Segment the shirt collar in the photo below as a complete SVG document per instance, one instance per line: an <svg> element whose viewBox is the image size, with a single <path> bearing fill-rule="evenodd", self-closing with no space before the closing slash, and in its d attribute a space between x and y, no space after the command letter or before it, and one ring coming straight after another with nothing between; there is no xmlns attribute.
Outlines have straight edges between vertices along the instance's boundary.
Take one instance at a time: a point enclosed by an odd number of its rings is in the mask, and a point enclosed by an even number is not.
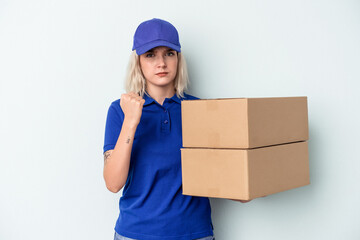
<svg viewBox="0 0 360 240"><path fill-rule="evenodd" d="M146 93L148 92L144 92L144 93L143 97L145 101L144 106L149 105L154 102L156 102L151 96ZM170 99L179 104L181 104L181 101L185 98L180 97L180 99L175 92L175 94Z"/></svg>
<svg viewBox="0 0 360 240"><path fill-rule="evenodd" d="M184 98L179 97L181 98L178 97L176 93L175 93L171 99L176 102L180 104L181 104L181 100Z"/></svg>
<svg viewBox="0 0 360 240"><path fill-rule="evenodd" d="M149 95L145 92L143 96L143 97L145 101L143 105L144 106L152 104L151 103L155 102L155 100L151 97L149 96L151 95Z"/></svg>

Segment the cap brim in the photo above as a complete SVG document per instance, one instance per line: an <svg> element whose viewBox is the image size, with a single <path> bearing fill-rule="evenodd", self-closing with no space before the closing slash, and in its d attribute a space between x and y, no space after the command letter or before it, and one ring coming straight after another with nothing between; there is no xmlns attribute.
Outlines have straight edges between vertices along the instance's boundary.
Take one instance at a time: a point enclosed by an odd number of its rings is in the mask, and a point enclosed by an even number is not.
<svg viewBox="0 0 360 240"><path fill-rule="evenodd" d="M169 42L162 40L155 40L157 41L153 41L142 46L137 48L136 51L137 55L141 55L145 53L153 48L157 47L162 46L168 47L178 52L181 52L181 50L180 46L178 46Z"/></svg>

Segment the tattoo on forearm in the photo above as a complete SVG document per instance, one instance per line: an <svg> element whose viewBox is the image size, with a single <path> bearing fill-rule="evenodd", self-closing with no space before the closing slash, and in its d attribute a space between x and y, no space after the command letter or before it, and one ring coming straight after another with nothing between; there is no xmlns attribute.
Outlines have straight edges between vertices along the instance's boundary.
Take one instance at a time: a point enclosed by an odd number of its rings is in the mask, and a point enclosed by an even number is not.
<svg viewBox="0 0 360 240"><path fill-rule="evenodd" d="M107 152L104 153L104 163L106 164L107 161L111 154L108 150Z"/></svg>
<svg viewBox="0 0 360 240"><path fill-rule="evenodd" d="M127 144L131 143L130 142L130 137L128 137L126 141Z"/></svg>

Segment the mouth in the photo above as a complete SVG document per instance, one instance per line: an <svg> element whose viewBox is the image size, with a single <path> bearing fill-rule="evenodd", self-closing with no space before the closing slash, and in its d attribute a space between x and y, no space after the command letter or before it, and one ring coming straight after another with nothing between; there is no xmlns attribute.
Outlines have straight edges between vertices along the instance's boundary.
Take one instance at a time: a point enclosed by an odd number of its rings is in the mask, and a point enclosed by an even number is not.
<svg viewBox="0 0 360 240"><path fill-rule="evenodd" d="M161 77L163 77L167 75L169 73L167 72L162 72L155 74Z"/></svg>

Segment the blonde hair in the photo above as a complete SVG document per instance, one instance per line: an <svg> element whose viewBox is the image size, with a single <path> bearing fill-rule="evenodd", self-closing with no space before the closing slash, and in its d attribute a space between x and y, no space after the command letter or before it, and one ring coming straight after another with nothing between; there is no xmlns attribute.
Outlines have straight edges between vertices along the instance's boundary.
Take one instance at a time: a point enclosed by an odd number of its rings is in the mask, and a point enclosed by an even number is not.
<svg viewBox="0 0 360 240"><path fill-rule="evenodd" d="M142 72L140 64L140 59L135 50L134 50L130 56L127 71L125 85L126 92L130 92L132 91L139 94L142 98L144 94L146 89L146 81ZM184 57L182 53L178 51L178 62L177 73L175 77L174 83L175 91L178 97L184 97L184 91L187 90L189 83L187 68L186 62Z"/></svg>

